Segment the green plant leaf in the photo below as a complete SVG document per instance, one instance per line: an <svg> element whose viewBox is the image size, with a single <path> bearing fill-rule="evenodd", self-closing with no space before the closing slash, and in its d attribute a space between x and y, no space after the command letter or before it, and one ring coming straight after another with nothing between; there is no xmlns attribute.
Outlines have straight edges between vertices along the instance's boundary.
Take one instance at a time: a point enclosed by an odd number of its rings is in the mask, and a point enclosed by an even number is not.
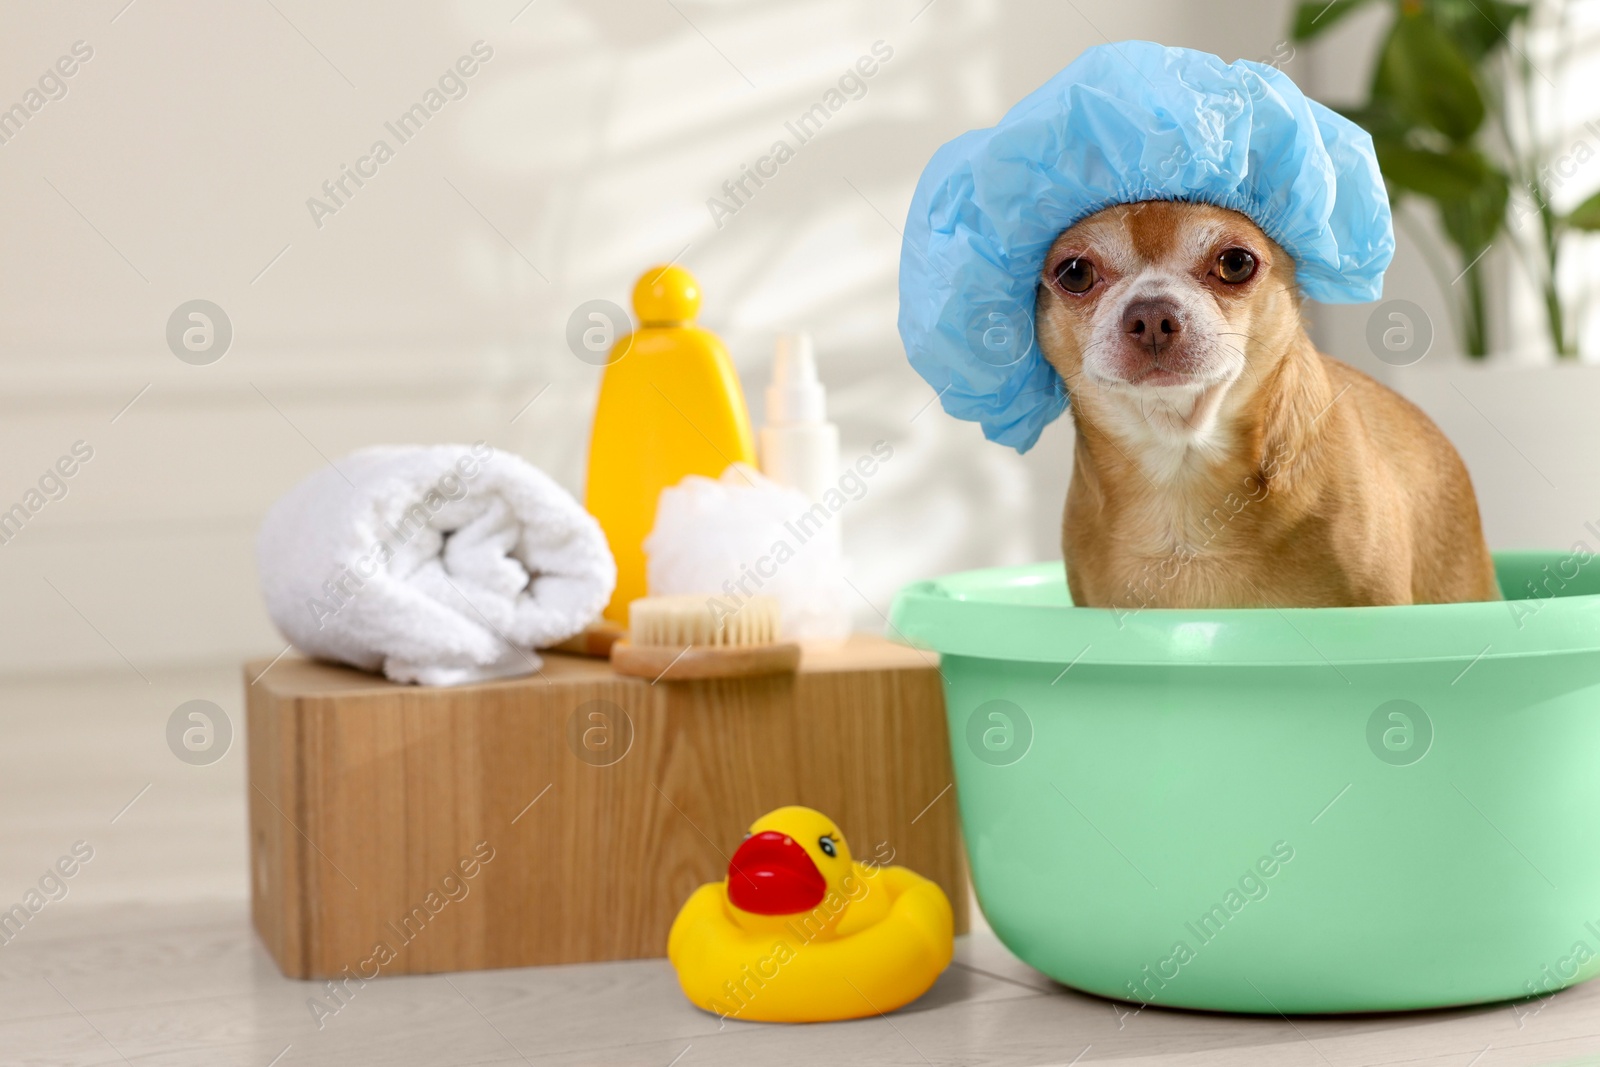
<svg viewBox="0 0 1600 1067"><path fill-rule="evenodd" d="M1464 263L1474 262L1493 241L1504 225L1509 197L1509 178L1502 172L1487 163L1478 186L1466 197L1441 199L1439 203L1440 216L1447 235L1460 252Z"/></svg>
<svg viewBox="0 0 1600 1067"><path fill-rule="evenodd" d="M1460 306L1462 342L1471 356L1484 356L1488 352L1489 333L1485 255L1504 223L1510 184L1505 174L1490 166L1486 168L1483 179L1478 188L1468 197L1441 200L1438 204L1441 219L1446 235L1457 249L1463 268L1455 282L1465 282Z"/></svg>
<svg viewBox="0 0 1600 1067"><path fill-rule="evenodd" d="M1442 32L1456 43L1466 58L1476 67L1488 55L1506 45L1515 25L1529 16L1531 5L1500 0L1432 0L1429 6L1435 21Z"/></svg>
<svg viewBox="0 0 1600 1067"><path fill-rule="evenodd" d="M1335 107L1338 113L1363 128L1376 139L1385 138L1396 141L1403 141L1413 128L1413 124L1389 99L1375 99L1363 105Z"/></svg>
<svg viewBox="0 0 1600 1067"><path fill-rule="evenodd" d="M1458 147L1447 154L1414 147L1402 141L1387 137L1375 137L1374 142L1381 171L1392 186L1439 201L1468 199L1481 190L1492 170L1482 155L1470 147Z"/></svg>
<svg viewBox="0 0 1600 1067"><path fill-rule="evenodd" d="M1402 110L1458 142L1468 140L1483 122L1486 107L1472 68L1460 49L1429 17L1420 13L1403 13L1397 18L1379 58L1373 89L1374 99L1387 99Z"/></svg>
<svg viewBox="0 0 1600 1067"><path fill-rule="evenodd" d="M1564 220L1565 225L1571 228L1584 231L1600 231L1600 192L1597 192L1577 206Z"/></svg>
<svg viewBox="0 0 1600 1067"><path fill-rule="evenodd" d="M1294 41L1298 42L1311 40L1352 12L1367 4L1370 0L1303 0L1296 9L1291 36Z"/></svg>

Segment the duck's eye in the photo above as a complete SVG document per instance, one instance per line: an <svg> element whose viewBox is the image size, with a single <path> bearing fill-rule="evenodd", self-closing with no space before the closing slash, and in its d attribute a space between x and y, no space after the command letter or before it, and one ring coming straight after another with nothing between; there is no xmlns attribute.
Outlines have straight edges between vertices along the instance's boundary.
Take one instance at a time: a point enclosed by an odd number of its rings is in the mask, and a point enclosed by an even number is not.
<svg viewBox="0 0 1600 1067"><path fill-rule="evenodd" d="M1072 258L1064 261L1057 267L1055 277L1059 286L1068 293L1081 294L1092 288L1097 279L1097 274L1093 265L1089 260L1081 258Z"/></svg>
<svg viewBox="0 0 1600 1067"><path fill-rule="evenodd" d="M825 835L819 839L819 847L824 854L831 858L837 856L837 848L834 840L831 836Z"/></svg>
<svg viewBox="0 0 1600 1067"><path fill-rule="evenodd" d="M1224 284L1237 285L1249 280L1255 272L1257 264L1256 258L1248 251L1242 248L1230 248L1220 254L1217 261L1217 275Z"/></svg>

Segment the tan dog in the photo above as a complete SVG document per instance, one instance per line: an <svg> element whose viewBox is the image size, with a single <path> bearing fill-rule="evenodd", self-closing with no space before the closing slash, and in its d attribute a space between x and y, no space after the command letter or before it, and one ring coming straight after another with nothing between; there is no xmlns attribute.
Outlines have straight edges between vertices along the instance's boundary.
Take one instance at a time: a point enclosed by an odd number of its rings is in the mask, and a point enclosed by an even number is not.
<svg viewBox="0 0 1600 1067"><path fill-rule="evenodd" d="M1316 351L1304 330L1292 259L1243 214L1207 205L1150 201L1106 209L1063 232L1047 255L1037 303L1037 334L1043 352L1068 383L1076 432L1075 464L1065 512L1063 546L1072 597L1078 605L1114 608L1379 605L1495 599L1499 594L1468 473L1451 444L1419 409L1372 379Z"/></svg>

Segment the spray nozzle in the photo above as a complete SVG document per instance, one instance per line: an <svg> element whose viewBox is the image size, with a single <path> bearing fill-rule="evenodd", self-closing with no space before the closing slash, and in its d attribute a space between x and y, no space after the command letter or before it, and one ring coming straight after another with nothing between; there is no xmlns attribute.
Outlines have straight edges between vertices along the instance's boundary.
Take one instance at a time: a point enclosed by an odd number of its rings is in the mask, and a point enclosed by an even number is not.
<svg viewBox="0 0 1600 1067"><path fill-rule="evenodd" d="M812 342L809 334L803 332L778 335L774 357L772 381L766 392L766 416L768 424L816 423L825 420L825 393L819 378Z"/></svg>

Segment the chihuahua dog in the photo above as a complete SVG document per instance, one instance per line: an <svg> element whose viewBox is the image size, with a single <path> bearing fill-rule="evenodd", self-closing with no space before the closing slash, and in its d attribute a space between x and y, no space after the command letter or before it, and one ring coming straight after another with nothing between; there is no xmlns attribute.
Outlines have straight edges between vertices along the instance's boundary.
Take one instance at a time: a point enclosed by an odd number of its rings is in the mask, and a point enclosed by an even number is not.
<svg viewBox="0 0 1600 1067"><path fill-rule="evenodd" d="M1068 383L1076 433L1075 461L1063 522L1063 550L1074 603L1129 612L1146 607L1196 608L1385 605L1498 599L1498 588L1468 472L1452 445L1420 410L1379 383L1315 349L1303 328L1293 260L1244 214L1205 204L1159 201L1109 207L1063 231L1047 254L1038 294L1035 330L1043 353Z"/></svg>

